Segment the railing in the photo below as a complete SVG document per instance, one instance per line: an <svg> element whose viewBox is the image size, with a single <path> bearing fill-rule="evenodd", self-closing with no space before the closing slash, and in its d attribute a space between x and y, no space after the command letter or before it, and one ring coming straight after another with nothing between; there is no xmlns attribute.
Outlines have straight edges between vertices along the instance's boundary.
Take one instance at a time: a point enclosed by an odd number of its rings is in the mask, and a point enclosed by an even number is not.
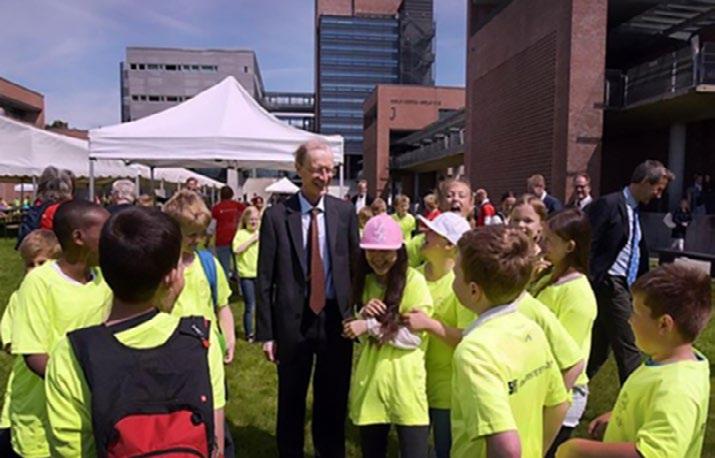
<svg viewBox="0 0 715 458"><path fill-rule="evenodd" d="M404 169L422 163L429 161L443 158L464 152L464 129L453 129L446 135L442 134L435 136L434 140L414 150L405 153L399 156L393 157L391 167L399 169Z"/></svg>
<svg viewBox="0 0 715 458"><path fill-rule="evenodd" d="M315 96L311 93L265 93L262 102L263 106L268 109L291 109L300 110L298 109L312 110L315 105Z"/></svg>
<svg viewBox="0 0 715 458"><path fill-rule="evenodd" d="M689 46L662 56L654 60L631 68L623 72L616 70L606 70L605 100L606 106L610 108L622 108L643 102L662 98L691 89L700 84L715 84L715 43L708 42L703 44L700 51Z"/></svg>

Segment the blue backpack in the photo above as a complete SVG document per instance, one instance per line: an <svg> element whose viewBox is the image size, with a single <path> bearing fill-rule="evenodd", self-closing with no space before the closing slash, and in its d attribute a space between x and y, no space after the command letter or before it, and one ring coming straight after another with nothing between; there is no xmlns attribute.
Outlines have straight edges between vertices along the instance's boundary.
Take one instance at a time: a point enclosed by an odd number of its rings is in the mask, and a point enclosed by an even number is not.
<svg viewBox="0 0 715 458"><path fill-rule="evenodd" d="M197 250L196 253L199 258L203 270L211 289L211 293L214 311L218 319L218 275L215 262L214 257L211 251L207 249ZM216 323L217 328L219 331L219 343L222 349L222 353L225 354L227 346L224 336L220 329L220 326Z"/></svg>

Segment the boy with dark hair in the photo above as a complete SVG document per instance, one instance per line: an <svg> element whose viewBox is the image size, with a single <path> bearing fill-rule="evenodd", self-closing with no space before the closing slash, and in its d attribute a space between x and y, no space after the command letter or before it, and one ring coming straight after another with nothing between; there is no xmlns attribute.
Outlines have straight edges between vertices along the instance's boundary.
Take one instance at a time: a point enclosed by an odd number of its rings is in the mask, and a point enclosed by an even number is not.
<svg viewBox="0 0 715 458"><path fill-rule="evenodd" d="M675 264L666 264L642 276L632 285L633 299L633 313L630 319L637 347L649 357L624 383L613 410L595 419L589 427L590 436L603 440L572 439L558 448L557 457L649 457L653 456L693 458L701 456L710 396L709 361L692 346L694 341L707 324L711 314L711 284L709 275L692 267Z"/></svg>
<svg viewBox="0 0 715 458"><path fill-rule="evenodd" d="M53 457L151 455L181 448L184 453L200 456L220 456L223 451L223 440L224 374L220 347L209 342L211 324L201 317L180 318L157 310L169 308L183 288L183 273L179 263L182 236L178 224L160 211L136 207L127 209L111 217L102 231L100 241L100 265L113 294L111 313L103 324L72 332L55 347L48 367L46 383L50 446Z"/></svg>
<svg viewBox="0 0 715 458"><path fill-rule="evenodd" d="M533 269L532 242L521 230L502 226L485 226L465 233L458 242L459 253L455 266L454 292L462 305L479 316L466 328L453 356L452 397L452 412L451 416L453 443L451 456L456 458L496 456L542 456L555 438L569 405L567 391L543 331L536 323L518 312L516 302L524 290Z"/></svg>
<svg viewBox="0 0 715 458"><path fill-rule="evenodd" d="M43 380L50 351L59 340L69 331L101 322L107 315L111 292L104 281L98 267L98 251L99 233L109 213L98 205L83 200L71 200L60 205L54 217L54 232L62 248L62 253L58 260L47 262L28 274L19 288L12 328L12 353L23 357L25 364L17 365L11 388L10 416L13 450L24 457L50 457L45 428L46 421L45 396Z"/></svg>

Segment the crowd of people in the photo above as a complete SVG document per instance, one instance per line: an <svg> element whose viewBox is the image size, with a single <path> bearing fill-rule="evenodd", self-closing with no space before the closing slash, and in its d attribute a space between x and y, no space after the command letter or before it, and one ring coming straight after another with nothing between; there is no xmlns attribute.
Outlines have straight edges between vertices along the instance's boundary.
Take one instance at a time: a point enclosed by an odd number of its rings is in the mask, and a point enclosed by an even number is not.
<svg viewBox="0 0 715 458"><path fill-rule="evenodd" d="M0 423L4 429L2 456L46 457L111 456L236 456L223 410L228 394L223 366L236 360L236 326L229 302L234 277L244 302L243 337L259 342L266 359L276 365L278 379L276 437L280 457L304 457L306 398L312 380L312 436L316 457L345 457L345 419L358 427L361 452L366 458L387 457L389 431L396 429L401 457L555 456L560 457L701 456L710 394L709 362L692 344L711 317L710 276L693 267L673 263L649 271L649 257L640 222L640 206L660 197L674 176L659 161L646 161L634 169L630 182L618 191L594 199L586 173L573 177L573 198L565 205L548 193L543 175L528 177L525 194L506 192L495 206L486 192L458 179L447 179L424 198L419 211L407 195L388 200L368 195L368 183L360 180L354 197L342 200L326 194L334 172L333 156L327 145L311 141L297 149L294 163L302 184L299 192L264 209L262 199L248 206L236 200L229 186L220 190L221 201L210 210L195 188L180 190L158 209L135 205L131 181L115 182L109 208L71 197L73 183L58 170L50 171L51 193L40 195L37 211L25 220L18 247L28 274L10 300L0 325L1 344L15 356ZM589 438L570 438L581 420L589 398L589 381L613 351L622 388L612 411L600 416L588 426Z"/></svg>

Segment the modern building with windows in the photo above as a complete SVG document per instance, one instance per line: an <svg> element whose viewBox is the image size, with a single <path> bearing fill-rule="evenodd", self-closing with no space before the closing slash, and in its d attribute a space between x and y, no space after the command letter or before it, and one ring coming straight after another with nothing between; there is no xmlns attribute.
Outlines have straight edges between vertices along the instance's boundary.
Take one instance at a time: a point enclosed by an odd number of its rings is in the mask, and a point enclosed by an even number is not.
<svg viewBox="0 0 715 458"><path fill-rule="evenodd" d="M127 47L126 52L126 60L120 64L122 122L133 121L164 110L188 99L200 92L216 84L228 76L234 76L244 88L257 100L262 99L264 90L262 78L255 53L249 50L165 48L143 47Z"/></svg>
<svg viewBox="0 0 715 458"><path fill-rule="evenodd" d="M318 131L324 134L339 134L345 138L346 174L349 178L355 177L362 168L363 142L363 102L370 95L377 84L396 84L405 83L434 85L433 70L434 55L432 51L434 32L434 24L432 16L432 0L361 0L316 0L316 118Z"/></svg>
<svg viewBox="0 0 715 458"><path fill-rule="evenodd" d="M315 94L306 92L265 92L261 102L263 107L279 119L296 128L313 132L315 131Z"/></svg>

